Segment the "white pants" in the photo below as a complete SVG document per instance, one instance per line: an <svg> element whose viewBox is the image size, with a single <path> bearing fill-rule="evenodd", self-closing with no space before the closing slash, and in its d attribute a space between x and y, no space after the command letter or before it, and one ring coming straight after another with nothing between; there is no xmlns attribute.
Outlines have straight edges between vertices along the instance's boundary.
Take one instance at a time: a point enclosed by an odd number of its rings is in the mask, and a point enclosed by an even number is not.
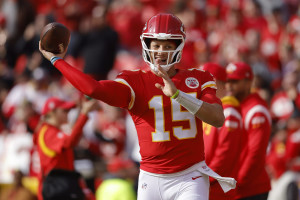
<svg viewBox="0 0 300 200"><path fill-rule="evenodd" d="M165 177L153 176L141 170L139 177L138 194L138 200L209 200L209 178L206 174L202 174L200 171L195 171L185 174L181 176L171 177Z"/></svg>
<svg viewBox="0 0 300 200"><path fill-rule="evenodd" d="M176 173L170 174L156 174L140 170L138 190L138 200L208 200L209 194L209 176L213 177L218 181L224 192L226 192L236 187L236 180L232 178L228 177L222 177L209 168L204 161L202 161L182 171Z"/></svg>

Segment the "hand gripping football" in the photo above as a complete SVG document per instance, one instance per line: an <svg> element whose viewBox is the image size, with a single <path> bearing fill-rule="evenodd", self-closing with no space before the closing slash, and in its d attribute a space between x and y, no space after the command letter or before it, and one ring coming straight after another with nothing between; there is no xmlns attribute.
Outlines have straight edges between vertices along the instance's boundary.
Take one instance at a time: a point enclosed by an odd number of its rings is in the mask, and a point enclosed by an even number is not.
<svg viewBox="0 0 300 200"><path fill-rule="evenodd" d="M70 37L70 32L68 28L62 24L57 22L53 22L46 25L43 29L40 36L41 45L42 49L53 53L56 54L62 53L68 46ZM62 49L58 46L62 45L63 49Z"/></svg>

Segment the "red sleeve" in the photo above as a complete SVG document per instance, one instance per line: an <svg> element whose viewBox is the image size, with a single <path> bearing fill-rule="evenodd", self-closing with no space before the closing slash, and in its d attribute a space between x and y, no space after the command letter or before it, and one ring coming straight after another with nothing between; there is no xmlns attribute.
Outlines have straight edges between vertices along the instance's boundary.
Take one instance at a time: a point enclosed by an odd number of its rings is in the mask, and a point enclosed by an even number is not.
<svg viewBox="0 0 300 200"><path fill-rule="evenodd" d="M58 153L60 153L65 149L70 149L76 146L78 142L82 135L82 130L88 118L86 115L81 114L78 118L72 129L72 130L71 134L62 133L59 129L55 128L47 128L46 130L48 131L43 138L44 142L43 141L39 141L39 147L40 145L42 149L49 149L54 151ZM41 129L40 133L43 132L43 129Z"/></svg>
<svg viewBox="0 0 300 200"><path fill-rule="evenodd" d="M107 80L97 81L92 78L88 75L71 66L63 60L59 58L54 64L54 65L72 85L87 96L100 100L112 106L127 108L131 99L131 92L129 87L121 83L115 81Z"/></svg>
<svg viewBox="0 0 300 200"><path fill-rule="evenodd" d="M212 104L216 103L220 105L222 105L222 103L220 99L216 96L216 90L211 88L207 88L206 90L205 88L205 93L203 94L202 95L200 99L205 102L208 103Z"/></svg>
<svg viewBox="0 0 300 200"><path fill-rule="evenodd" d="M242 124L241 119L241 115L235 116L230 113L226 117L224 124L219 130L218 137L218 144L213 157L210 163L209 167L219 174L223 176L231 177L235 168L236 162L236 158L239 157L241 144L240 145L243 132L242 129ZM232 108L228 108L223 111L225 112L236 111Z"/></svg>
<svg viewBox="0 0 300 200"><path fill-rule="evenodd" d="M216 96L216 93L217 87L213 77L208 71L205 71L201 73L200 74L199 80L203 81L200 83L202 84L201 89L201 94L200 99L205 102L210 104L214 104L216 103L220 105L222 105L222 103L220 99Z"/></svg>
<svg viewBox="0 0 300 200"><path fill-rule="evenodd" d="M248 134L248 148L247 155L243 163L243 167L239 172L239 181L241 185L244 181L250 182L257 177L255 176L262 170L258 167L254 167L258 165L255 163L264 163L265 161L266 155L266 151L268 144L271 129L270 125L266 116L261 113L256 113L252 118L249 125ZM255 120L258 119L260 120Z"/></svg>
<svg viewBox="0 0 300 200"><path fill-rule="evenodd" d="M66 149L75 147L78 143L82 135L82 133L83 127L88 119L87 115L81 114L80 114L73 127L72 130L71 134L67 137L65 142L63 148L67 148Z"/></svg>

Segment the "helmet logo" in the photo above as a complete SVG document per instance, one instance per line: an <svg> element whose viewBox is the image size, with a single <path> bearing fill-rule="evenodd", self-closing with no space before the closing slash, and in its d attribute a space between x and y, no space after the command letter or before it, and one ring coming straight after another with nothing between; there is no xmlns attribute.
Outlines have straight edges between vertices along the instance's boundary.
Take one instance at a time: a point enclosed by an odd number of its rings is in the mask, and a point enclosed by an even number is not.
<svg viewBox="0 0 300 200"><path fill-rule="evenodd" d="M188 77L188 79L187 77L185 81L186 85L190 88L198 88L199 87L199 83L197 79L192 77Z"/></svg>
<svg viewBox="0 0 300 200"><path fill-rule="evenodd" d="M230 74L237 70L237 68L234 64L230 63L226 68L226 72Z"/></svg>
<svg viewBox="0 0 300 200"><path fill-rule="evenodd" d="M183 23L180 28L181 31L184 35L185 33L185 29Z"/></svg>
<svg viewBox="0 0 300 200"><path fill-rule="evenodd" d="M55 107L55 103L54 102L50 102L50 104L48 106L50 110L54 109Z"/></svg>
<svg viewBox="0 0 300 200"><path fill-rule="evenodd" d="M146 22L144 27L143 30L144 32L147 28L147 22Z"/></svg>

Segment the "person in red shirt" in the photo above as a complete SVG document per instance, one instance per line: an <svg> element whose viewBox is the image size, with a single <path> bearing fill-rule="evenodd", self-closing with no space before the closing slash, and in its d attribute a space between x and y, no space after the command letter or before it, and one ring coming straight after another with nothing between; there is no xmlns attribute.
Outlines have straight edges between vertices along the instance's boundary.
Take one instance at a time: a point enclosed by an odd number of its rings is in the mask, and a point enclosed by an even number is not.
<svg viewBox="0 0 300 200"><path fill-rule="evenodd" d="M39 126L33 137L34 143L37 147L38 152L40 159L41 170L39 175L39 182L38 199L41 200L43 199L42 194L43 180L46 175L53 169L62 169L67 170L74 171L74 160L73 149L77 144L82 135L82 129L88 119L87 113L92 110L99 108L96 100L92 100L83 102L80 114L75 124L74 125L70 134L65 133L61 130L61 126L67 123L67 119L68 111L72 108L76 106L76 104L72 102L67 102L55 97L47 99L42 112L43 120Z"/></svg>
<svg viewBox="0 0 300 200"><path fill-rule="evenodd" d="M225 84L226 82L226 73L225 68L215 63L206 63L199 68L211 73L214 77L216 81L217 88L217 96L221 99L223 106L225 118L225 122L221 128L214 127L205 123L203 125L203 133L205 148L205 156L207 165L213 170L222 176L226 176L236 178L239 167L237 159L240 155L241 147L241 142L243 134L242 115L241 117L239 102L235 97L231 96L226 96ZM230 192L224 194L220 186L216 184L216 180L211 179L210 192L209 196L211 200L230 200L234 199L234 194L235 190L231 190Z"/></svg>
<svg viewBox="0 0 300 200"><path fill-rule="evenodd" d="M151 70L146 71L140 70L122 71L115 80L107 80L97 81L68 64L63 60L66 50L62 49L63 53L55 55L40 48L41 53L79 90L90 97L100 100L110 105L120 107L128 110L134 122L138 134L141 158L138 191L138 200L167 199L182 199L199 200L208 199L209 183L208 176L215 177L226 191L235 187L235 180L231 178L220 177L205 164L204 147L202 133L202 121L217 127L223 126L224 118L221 102L216 96L216 85L210 73L197 69L181 70L175 68L175 64L180 61L181 55L185 40L185 29L179 18L174 15L166 13L161 13L150 18L144 27L141 37L144 61L149 65Z"/></svg>
<svg viewBox="0 0 300 200"><path fill-rule="evenodd" d="M272 138L270 142L268 153L266 159L266 166L270 179L275 182L276 181L286 172L286 162L285 158L286 152L286 142L288 134L284 126L283 128L279 128L274 132L274 136Z"/></svg>
<svg viewBox="0 0 300 200"><path fill-rule="evenodd" d="M300 110L296 106L289 120L289 124L294 123L294 125L293 130L290 124L290 128L289 132L290 132L287 137L285 158L287 170L296 172L300 173Z"/></svg>
<svg viewBox="0 0 300 200"><path fill-rule="evenodd" d="M256 93L251 93L253 74L251 67L247 64L242 62L237 62L235 63L229 63L226 68L227 76L226 91L231 95L235 96L240 101L241 110L245 132L245 137L243 138L242 151L240 158L240 167L237 179L236 199L251 200L265 200L268 198L268 194L271 188L270 179L265 168L266 158L266 153L271 131L271 116L266 102Z"/></svg>

